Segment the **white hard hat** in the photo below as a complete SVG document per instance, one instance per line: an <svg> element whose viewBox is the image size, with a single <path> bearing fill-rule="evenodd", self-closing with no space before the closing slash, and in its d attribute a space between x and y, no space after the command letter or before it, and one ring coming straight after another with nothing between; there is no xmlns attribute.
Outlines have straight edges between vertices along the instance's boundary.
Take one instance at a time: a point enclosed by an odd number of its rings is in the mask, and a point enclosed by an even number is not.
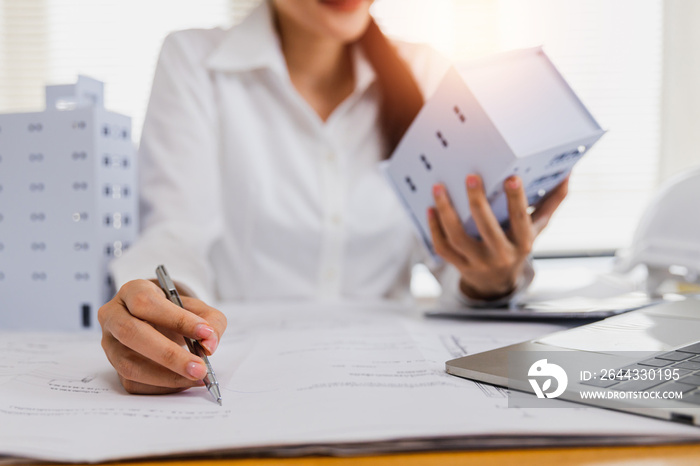
<svg viewBox="0 0 700 466"><path fill-rule="evenodd" d="M641 264L646 266L649 272L647 290L653 293L663 280L672 276L668 269L672 267L683 271L684 281L697 282L700 275L700 207L700 167L683 172L662 185L646 209L637 227L630 248L618 252L617 271L626 272Z"/></svg>

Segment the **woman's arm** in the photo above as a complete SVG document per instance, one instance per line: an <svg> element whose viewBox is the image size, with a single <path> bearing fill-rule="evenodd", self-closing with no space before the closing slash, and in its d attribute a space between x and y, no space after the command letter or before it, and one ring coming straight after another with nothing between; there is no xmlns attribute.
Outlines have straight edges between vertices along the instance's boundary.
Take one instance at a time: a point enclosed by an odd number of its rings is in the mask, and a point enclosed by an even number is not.
<svg viewBox="0 0 700 466"><path fill-rule="evenodd" d="M183 347L183 336L198 339L210 354L214 351L227 323L223 314L193 297L194 293L208 301L215 296L214 274L208 259L212 246L223 230L220 185L218 123L216 101L211 80L202 63L215 38L206 31L186 31L170 35L163 45L156 70L139 152L140 194L143 232L139 238L124 255L109 265L116 283L120 289L114 298L99 310L99 319L103 332L102 346L126 390L133 393L164 393L181 390L199 384L204 375L204 362ZM172 304L157 285L150 281L132 279L154 277L155 266L165 262L172 274L180 280L185 310Z"/></svg>
<svg viewBox="0 0 700 466"><path fill-rule="evenodd" d="M135 278L153 278L156 265L165 263L171 274L194 291L199 298L210 302L215 296L214 275L209 260L212 244L223 234L223 213L221 189L220 147L218 105L211 77L203 63L217 39L214 31L194 31L175 32L166 38L158 59L138 153L139 190L142 231L139 238L124 255L111 263L110 268L118 287Z"/></svg>

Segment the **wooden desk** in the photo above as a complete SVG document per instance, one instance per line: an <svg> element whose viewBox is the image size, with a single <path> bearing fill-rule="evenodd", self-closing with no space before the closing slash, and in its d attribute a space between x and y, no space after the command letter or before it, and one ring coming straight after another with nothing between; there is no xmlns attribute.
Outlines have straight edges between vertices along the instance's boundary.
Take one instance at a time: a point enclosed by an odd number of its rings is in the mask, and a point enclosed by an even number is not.
<svg viewBox="0 0 700 466"><path fill-rule="evenodd" d="M405 454L378 456L344 458L320 457L285 458L204 459L136 462L123 463L126 466L270 466L274 465L289 466L431 466L511 465L526 466L570 465L603 466L653 466L660 465L681 466L700 465L700 443L691 445L672 445L641 447L569 448L551 449L474 451Z"/></svg>

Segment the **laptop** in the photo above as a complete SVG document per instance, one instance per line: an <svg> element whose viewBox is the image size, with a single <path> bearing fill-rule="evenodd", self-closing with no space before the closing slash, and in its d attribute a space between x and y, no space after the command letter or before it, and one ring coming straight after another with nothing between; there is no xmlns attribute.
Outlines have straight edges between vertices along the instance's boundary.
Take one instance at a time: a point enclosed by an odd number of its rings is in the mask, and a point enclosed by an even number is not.
<svg viewBox="0 0 700 466"><path fill-rule="evenodd" d="M511 389L509 401L521 406L555 407L558 399L696 425L700 425L700 300L691 297L680 301L664 302L581 326L510 346L446 361L446 369L449 374Z"/></svg>

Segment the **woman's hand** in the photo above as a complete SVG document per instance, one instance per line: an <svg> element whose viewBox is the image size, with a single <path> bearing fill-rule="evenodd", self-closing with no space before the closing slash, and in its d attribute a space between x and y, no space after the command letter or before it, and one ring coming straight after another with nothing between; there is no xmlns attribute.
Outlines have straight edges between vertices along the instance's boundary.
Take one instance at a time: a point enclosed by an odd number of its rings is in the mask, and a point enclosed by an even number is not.
<svg viewBox="0 0 700 466"><path fill-rule="evenodd" d="M542 200L530 216L528 212L527 198L520 178L516 176L509 177L503 184L507 198L510 221L510 229L504 233L487 200L480 177L470 174L466 179L467 191L471 213L481 237L481 241L467 235L443 185L435 185L433 191L436 207L429 209L428 216L435 252L457 268L461 275L460 289L470 298L482 300L494 300L513 292L537 236L547 224L552 214L566 196L568 189L568 178Z"/></svg>
<svg viewBox="0 0 700 466"><path fill-rule="evenodd" d="M110 362L117 371L122 384L129 393L150 394L172 393L203 384L202 380L206 374L206 366L201 358L193 354L184 347L183 335L198 340L209 356L215 351L227 324L225 316L217 310L196 299L182 296L184 309L170 302L157 284L146 280L135 280L124 285L113 299L99 309L98 318L103 331L102 346Z"/></svg>

